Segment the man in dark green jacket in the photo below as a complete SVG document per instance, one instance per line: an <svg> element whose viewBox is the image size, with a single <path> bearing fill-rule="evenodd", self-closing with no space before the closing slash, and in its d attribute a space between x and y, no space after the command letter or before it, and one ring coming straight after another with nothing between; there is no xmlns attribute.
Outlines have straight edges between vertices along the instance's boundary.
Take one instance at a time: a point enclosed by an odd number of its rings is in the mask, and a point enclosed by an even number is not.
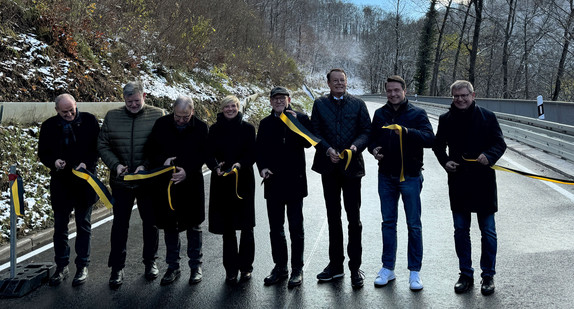
<svg viewBox="0 0 574 309"><path fill-rule="evenodd" d="M109 284L112 289L118 289L123 282L129 222L134 202L137 198L137 205L143 224L143 261L145 265L145 279L150 280L157 278L159 272L155 263L157 257L158 241L158 230L155 225L151 198L145 185L137 182L127 182L123 180L123 176L128 173L136 173L147 168L148 162L144 155L144 146L156 120L164 114L163 110L155 107L145 105L145 95L142 84L138 82L129 82L124 86L123 91L125 106L108 112L103 123L98 142L98 150L103 161L110 169L110 184L115 202L113 210L114 217L111 234L111 251L109 256L108 265L112 270Z"/></svg>

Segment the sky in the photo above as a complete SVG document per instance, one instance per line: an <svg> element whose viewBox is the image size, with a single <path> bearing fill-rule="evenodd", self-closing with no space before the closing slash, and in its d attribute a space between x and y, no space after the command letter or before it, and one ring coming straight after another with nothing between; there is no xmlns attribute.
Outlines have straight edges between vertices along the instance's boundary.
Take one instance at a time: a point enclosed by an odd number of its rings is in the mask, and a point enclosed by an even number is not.
<svg viewBox="0 0 574 309"><path fill-rule="evenodd" d="M425 15L430 3L428 0L400 0L400 4L404 9L403 14L408 15L414 18L419 18ZM366 5L379 6L385 11L391 13L395 13L396 9L397 0L343 0L346 2L353 3L357 5Z"/></svg>

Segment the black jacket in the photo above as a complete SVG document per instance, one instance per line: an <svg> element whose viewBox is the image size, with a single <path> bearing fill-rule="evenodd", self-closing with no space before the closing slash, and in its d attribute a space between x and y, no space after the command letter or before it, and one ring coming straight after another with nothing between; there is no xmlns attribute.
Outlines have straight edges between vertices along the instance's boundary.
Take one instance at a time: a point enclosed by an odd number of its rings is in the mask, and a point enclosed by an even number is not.
<svg viewBox="0 0 574 309"><path fill-rule="evenodd" d="M403 135L403 160L404 175L414 177L420 174L423 164L423 148L428 148L432 147L434 138L433 130L425 110L415 106L405 100L396 111L389 102L383 106L376 110L371 127L371 136L369 146L369 150L372 154L374 148L381 146L382 147L379 153L383 154L383 159L379 161L379 173L390 176L399 176L401 169L401 158L400 137L393 130L381 128L393 124L397 124L403 127L402 133ZM407 128L407 134L404 129Z"/></svg>
<svg viewBox="0 0 574 309"><path fill-rule="evenodd" d="M155 182L154 207L156 215L156 220L158 228L176 229L180 231L185 230L192 226L202 223L205 218L205 200L204 185L202 169L206 156L208 128L206 124L194 116L190 120L189 125L180 131L176 126L173 114L169 114L158 119L155 123L146 143L145 150L151 164L151 168L162 167L167 158L176 157L173 162L175 166L183 168L186 173L186 179L180 183L171 185L171 198L174 211L169 208L167 189L172 173L167 173L159 177Z"/></svg>
<svg viewBox="0 0 574 309"><path fill-rule="evenodd" d="M452 211L463 211L493 213L498 210L495 170L476 162L469 162L462 159L476 159L482 152L493 166L501 157L506 149L503 135L495 115L490 110L477 106L474 102L466 111L462 111L451 105L450 111L440 116L437 134L433 150L438 160L443 167L449 160L460 164L455 173L448 173L448 178L450 202ZM445 150L448 146L448 156Z"/></svg>
<svg viewBox="0 0 574 309"><path fill-rule="evenodd" d="M209 207L209 231L216 234L221 234L226 230L237 230L255 227L255 217L254 200L255 184L253 166L255 159L255 128L247 122L243 121L241 112L233 120L228 120L220 113L215 124L210 127L208 138L208 154L206 164L212 170L211 177ZM229 170L234 163L239 162L241 166L239 173L237 191L236 195L236 180L235 175L223 176L218 176L214 170L220 162L225 162L221 169L225 171ZM237 194L242 198L238 199Z"/></svg>
<svg viewBox="0 0 574 309"><path fill-rule="evenodd" d="M264 191L264 197L267 199L272 198L284 200L299 199L307 196L306 162L304 149L312 146L307 140L290 130L284 122L278 117L272 111L270 115L260 121L256 142L256 160L259 172L267 167L273 174L265 180ZM297 113L297 118L302 125L309 129L310 125L309 119L305 114Z"/></svg>
<svg viewBox="0 0 574 309"><path fill-rule="evenodd" d="M95 174L98 157L97 144L98 135L100 130L98 122L93 114L82 112L78 112L75 120L71 122L71 132L67 136L67 143L63 128L65 121L58 115L52 117L43 122L41 126L38 144L38 156L40 160L46 167L50 168L51 182L51 188L50 186L52 204L55 208L61 202L65 202L67 195L72 194L86 197L86 205L90 205L97 201L97 195L84 179L83 180L73 175L72 169L81 163L85 163L87 170ZM55 160L60 159L66 161L66 167L62 170L55 169Z"/></svg>
<svg viewBox="0 0 574 309"><path fill-rule="evenodd" d="M335 100L332 95L323 96L315 100L312 111L311 121L313 133L322 140L317 146L312 169L320 174L325 175L336 173L344 173L344 175L354 177L361 177L365 175L364 163L362 155L362 151L367 147L369 136L371 120L366 105L364 101L345 92L343 100L339 101ZM348 149L354 144L357 148L357 152L353 154L348 170L344 171L345 163L342 159L338 164L333 164L326 152L331 147L338 152Z"/></svg>

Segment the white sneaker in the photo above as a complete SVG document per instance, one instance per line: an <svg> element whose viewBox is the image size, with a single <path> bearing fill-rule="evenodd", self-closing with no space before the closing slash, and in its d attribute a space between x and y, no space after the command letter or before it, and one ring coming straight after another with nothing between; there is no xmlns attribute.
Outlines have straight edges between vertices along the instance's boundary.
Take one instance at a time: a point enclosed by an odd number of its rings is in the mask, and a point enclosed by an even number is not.
<svg viewBox="0 0 574 309"><path fill-rule="evenodd" d="M423 289L423 285L418 271L411 271L409 280L410 288L413 291L419 291Z"/></svg>
<svg viewBox="0 0 574 309"><path fill-rule="evenodd" d="M383 267L378 273L376 278L373 284L377 287L381 287L387 285L389 281L391 281L395 279L395 274L393 270L390 270Z"/></svg>

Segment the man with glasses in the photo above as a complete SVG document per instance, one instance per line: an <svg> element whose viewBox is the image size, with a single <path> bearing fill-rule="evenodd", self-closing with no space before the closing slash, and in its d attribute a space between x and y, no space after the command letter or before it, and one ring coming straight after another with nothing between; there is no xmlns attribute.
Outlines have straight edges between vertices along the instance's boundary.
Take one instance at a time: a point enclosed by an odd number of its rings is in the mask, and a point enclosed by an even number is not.
<svg viewBox="0 0 574 309"><path fill-rule="evenodd" d="M288 128L286 124L280 119L281 113L288 113L296 118L305 127L310 127L309 118L305 114L293 111L290 105L291 100L288 90L282 87L274 87L270 93L270 103L272 110L270 115L260 121L256 143L256 162L261 176L264 180L264 196L267 202L267 208L270 230L270 235L272 255L275 266L269 275L264 280L265 285L273 285L287 278L288 274L288 252L284 229L285 211L287 215L291 242L291 276L288 282L289 288L301 285L303 278L303 256L304 246L303 207L303 198L307 196L306 162L304 149L312 146L308 141Z"/></svg>
<svg viewBox="0 0 574 309"><path fill-rule="evenodd" d="M378 273L374 283L378 287L385 286L390 281L395 279L395 268L397 245L398 198L402 196L408 231L408 263L407 267L410 271L409 286L412 291L419 291L424 288L419 274L422 264L423 251L420 195L423 183L422 169L423 163L423 148L431 148L434 138L434 134L425 110L411 104L406 97L406 82L399 76L395 75L387 78L385 85L387 104L376 110L371 128L371 135L369 150L378 161L378 191L381 203L383 252L382 257L382 267Z"/></svg>
<svg viewBox="0 0 574 309"><path fill-rule="evenodd" d="M326 75L330 93L315 100L312 111L311 121L313 132L321 141L316 148L312 169L321 175L322 182L329 227L329 264L322 272L317 275L317 279L322 282L327 282L344 277L344 258L343 233L341 217L341 192L343 193L344 207L347 215L348 225L348 242L347 251L349 258L348 266L351 272L351 283L354 288L361 288L364 283L364 273L360 268L362 261L362 247L361 243L362 225L360 218L361 194L361 179L365 174L362 152L366 149L368 141L371 121L365 102L361 99L347 93L347 74L341 69L333 69Z"/></svg>
<svg viewBox="0 0 574 309"><path fill-rule="evenodd" d="M167 285L173 283L181 274L179 262L180 258L179 254L181 245L179 235L180 231L186 231L187 239L187 255L189 259L190 275L189 284L199 283L202 279L202 233L200 225L205 220L205 200L202 167L205 161L208 128L206 124L194 116L194 103L190 97L180 96L175 101L173 105L173 114L163 116L156 121L148 140L145 151L153 167L174 166L175 170L160 177L157 182L154 204L157 228L163 229L166 247L166 260L168 268L161 281L161 285ZM166 189L170 181L172 182L169 195Z"/></svg>
<svg viewBox="0 0 574 309"><path fill-rule="evenodd" d="M507 148L499 125L494 113L476 104L473 86L470 82L463 80L457 80L450 87L453 98L450 111L440 116L436 140L433 150L438 160L448 174L450 204L453 216L455 248L459 261L460 276L454 287L455 293L463 293L470 290L474 282L472 263L470 233L471 213L476 213L481 234L481 254L480 265L482 272L481 294L488 295L494 293L495 286L494 281L497 246L497 239L494 215L498 208L495 172L491 167L500 159Z"/></svg>

